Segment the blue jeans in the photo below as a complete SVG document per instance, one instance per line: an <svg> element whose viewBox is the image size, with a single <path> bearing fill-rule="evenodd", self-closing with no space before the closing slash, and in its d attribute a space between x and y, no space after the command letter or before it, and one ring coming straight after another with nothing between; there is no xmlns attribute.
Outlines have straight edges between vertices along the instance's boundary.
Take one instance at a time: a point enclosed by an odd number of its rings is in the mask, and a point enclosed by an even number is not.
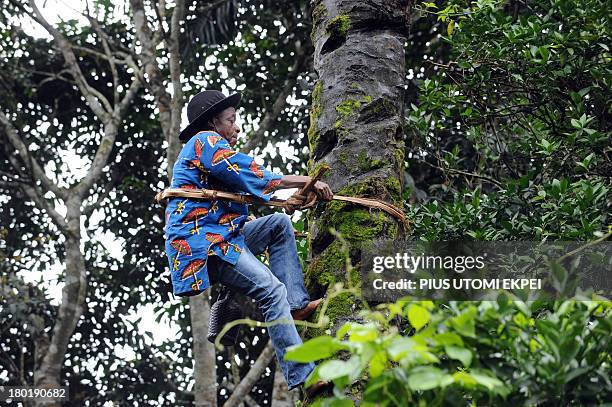
<svg viewBox="0 0 612 407"><path fill-rule="evenodd" d="M223 261L215 256L210 257L208 272L211 283L218 282L257 301L266 322L282 319L289 322L277 324L267 328L289 389L292 389L303 383L315 367L314 363L301 363L284 360L284 355L287 347L302 343L290 312L304 307L311 301L304 285L304 279L299 261L293 228L290 218L285 213L275 213L245 223L241 231L244 235L247 247L242 251L235 266ZM270 269L254 256L264 252L268 248Z"/></svg>

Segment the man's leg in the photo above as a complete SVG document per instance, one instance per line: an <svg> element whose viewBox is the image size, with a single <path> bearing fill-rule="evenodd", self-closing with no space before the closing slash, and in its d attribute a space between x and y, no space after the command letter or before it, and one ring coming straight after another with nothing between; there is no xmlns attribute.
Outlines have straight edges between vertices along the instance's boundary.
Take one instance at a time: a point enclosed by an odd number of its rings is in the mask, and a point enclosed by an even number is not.
<svg viewBox="0 0 612 407"><path fill-rule="evenodd" d="M265 216L245 223L242 231L245 237L245 241L251 252L259 256L268 247L270 271L287 287L288 300L291 311L304 308L310 301L309 296L304 284L304 276L299 261L293 227L289 216L281 212Z"/></svg>
<svg viewBox="0 0 612 407"><path fill-rule="evenodd" d="M287 290L284 284L262 263L252 254L247 246L241 253L235 267L221 260L215 256L209 257L209 264L208 271L211 282L218 282L246 295L256 300L264 316L266 322L281 320L286 322L268 327L268 332L274 346L278 360L289 388L291 389L303 383L315 367L314 363L301 363L284 360L286 348L290 346L303 343L294 324L287 299Z"/></svg>

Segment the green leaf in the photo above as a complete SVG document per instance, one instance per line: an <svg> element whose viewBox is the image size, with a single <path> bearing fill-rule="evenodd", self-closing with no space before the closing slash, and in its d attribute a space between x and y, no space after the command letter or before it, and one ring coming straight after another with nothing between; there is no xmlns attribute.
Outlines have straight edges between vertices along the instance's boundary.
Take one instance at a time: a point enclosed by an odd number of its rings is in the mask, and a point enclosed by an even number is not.
<svg viewBox="0 0 612 407"><path fill-rule="evenodd" d="M469 372L470 374L477 383L486 387L490 390L494 390L499 387L503 388L504 386L502 382L497 378L493 376L490 376L484 373L476 371Z"/></svg>
<svg viewBox="0 0 612 407"><path fill-rule="evenodd" d="M371 324L369 325L365 325L356 324L351 327L349 337L349 341L354 342L370 342L376 340L378 337L379 333L375 326Z"/></svg>
<svg viewBox="0 0 612 407"><path fill-rule="evenodd" d="M439 386L441 381L443 377L443 373L439 368L431 366L421 366L413 369L410 373L408 379L408 385L411 389L416 391L423 390L429 390Z"/></svg>
<svg viewBox="0 0 612 407"><path fill-rule="evenodd" d="M477 384L476 380L468 373L464 371L458 371L453 374L452 377L455 382L467 387L471 387Z"/></svg>
<svg viewBox="0 0 612 407"><path fill-rule="evenodd" d="M466 310L462 313L450 319L450 323L456 330L460 334L467 337L475 338L475 318L477 313L477 309L472 306Z"/></svg>
<svg viewBox="0 0 612 407"><path fill-rule="evenodd" d="M451 20L448 25L447 28L447 30L448 36L452 36L454 29L455 25L455 21L453 20Z"/></svg>
<svg viewBox="0 0 612 407"><path fill-rule="evenodd" d="M353 328L354 323L352 322L347 322L341 327L340 327L336 333L336 339L341 340L342 340L347 333Z"/></svg>
<svg viewBox="0 0 612 407"><path fill-rule="evenodd" d="M460 336L452 332L444 332L434 336L434 340L436 344L440 346L454 345L463 346L463 341Z"/></svg>
<svg viewBox="0 0 612 407"><path fill-rule="evenodd" d="M416 304L412 304L409 308L408 313L408 318L411 325L418 331L428 323L430 319L430 313L424 308Z"/></svg>
<svg viewBox="0 0 612 407"><path fill-rule="evenodd" d="M445 351L450 358L461 361L466 368L470 366L473 357L472 352L468 349L461 347L449 345L445 347Z"/></svg>
<svg viewBox="0 0 612 407"><path fill-rule="evenodd" d="M374 355L370 361L369 371L370 377L374 378L375 377L380 376L383 372L386 366L387 360L387 354L383 351L379 351Z"/></svg>
<svg viewBox="0 0 612 407"><path fill-rule="evenodd" d="M392 359L396 361L400 359L405 355L411 352L416 344L412 338L400 336L397 336L388 347L387 350Z"/></svg>
<svg viewBox="0 0 612 407"><path fill-rule="evenodd" d="M324 380L332 380L346 376L350 376L354 377L359 375L355 372L361 373L360 368L359 356L352 356L349 360L345 361L341 360L331 360L323 362L321 365L318 373L320 378Z"/></svg>
<svg viewBox="0 0 612 407"><path fill-rule="evenodd" d="M327 407L353 407L354 405L353 401L351 399L347 398L340 399L336 398L335 398L333 399L332 399L328 402L324 402L324 406Z"/></svg>
<svg viewBox="0 0 612 407"><path fill-rule="evenodd" d="M579 343L575 339L574 337L567 337L561 344L559 351L562 363L565 365L569 365L569 364L579 351L580 347Z"/></svg>
<svg viewBox="0 0 612 407"><path fill-rule="evenodd" d="M288 348L284 356L285 360L295 361L304 363L327 358L331 356L338 350L347 348L348 347L337 340L329 336L321 336L309 340L299 345L294 345Z"/></svg>

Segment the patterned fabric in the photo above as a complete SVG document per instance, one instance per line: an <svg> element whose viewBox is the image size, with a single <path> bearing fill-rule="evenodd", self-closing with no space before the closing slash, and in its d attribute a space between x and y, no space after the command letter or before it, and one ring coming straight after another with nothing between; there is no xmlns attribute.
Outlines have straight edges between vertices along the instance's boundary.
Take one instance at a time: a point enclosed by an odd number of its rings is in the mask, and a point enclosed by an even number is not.
<svg viewBox="0 0 612 407"><path fill-rule="evenodd" d="M244 237L240 232L248 217L248 205L222 201L193 200L177 197L168 201L165 215L166 223L164 230L165 248L169 263L174 296L190 296L198 294L207 289L210 285L207 269L207 257L215 255L234 266L245 246ZM212 131L204 131L193 136L183 147L174 166L171 188L203 188L251 194L267 201L276 187L280 184L282 174L274 173L258 165L251 156L233 150L227 141L217 133Z"/></svg>

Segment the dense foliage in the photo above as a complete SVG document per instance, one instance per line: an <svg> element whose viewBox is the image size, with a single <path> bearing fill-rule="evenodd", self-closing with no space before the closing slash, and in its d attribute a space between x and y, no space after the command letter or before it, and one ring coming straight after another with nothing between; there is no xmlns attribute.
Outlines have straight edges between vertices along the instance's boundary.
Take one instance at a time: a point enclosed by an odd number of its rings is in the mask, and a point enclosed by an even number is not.
<svg viewBox="0 0 612 407"><path fill-rule="evenodd" d="M320 336L289 352L287 357L304 362L330 358L340 351L342 358L327 360L319 364L310 379L311 383L319 379L332 380L335 385L334 397L318 401L313 405L332 406L353 406L353 398L359 398L363 406L396 406L535 405L548 406L571 405L597 405L610 400L612 392L609 333L612 328L612 309L610 302L584 301L532 302L528 304L501 297L499 301L435 303L428 301L410 301L406 299L362 312L367 323L347 323L333 336Z"/></svg>
<svg viewBox="0 0 612 407"><path fill-rule="evenodd" d="M428 193L426 205L411 208L415 227L413 235L417 238L437 240L464 237L488 240L526 239L554 239L587 240L605 230L609 222L610 194L610 87L612 78L609 25L609 3L604 1L577 2L561 0L543 0L532 2L515 2L483 1L474 3L452 2L439 7L432 3L420 3L421 11L445 24L444 44L437 49L436 55L423 62L424 76L418 80L418 101L411 104L406 123L408 142L412 144L408 170L417 180L417 186Z"/></svg>

